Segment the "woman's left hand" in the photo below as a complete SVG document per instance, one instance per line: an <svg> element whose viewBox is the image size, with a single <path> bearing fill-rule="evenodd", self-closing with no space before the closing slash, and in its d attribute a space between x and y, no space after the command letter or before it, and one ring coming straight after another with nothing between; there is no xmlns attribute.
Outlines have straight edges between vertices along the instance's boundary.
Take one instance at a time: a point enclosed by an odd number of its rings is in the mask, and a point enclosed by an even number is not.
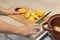
<svg viewBox="0 0 60 40"><path fill-rule="evenodd" d="M16 8L20 8L21 7L14 6L12 7L11 7L7 10L9 14L13 13L14 14L18 14L20 13L16 11L15 12Z"/></svg>

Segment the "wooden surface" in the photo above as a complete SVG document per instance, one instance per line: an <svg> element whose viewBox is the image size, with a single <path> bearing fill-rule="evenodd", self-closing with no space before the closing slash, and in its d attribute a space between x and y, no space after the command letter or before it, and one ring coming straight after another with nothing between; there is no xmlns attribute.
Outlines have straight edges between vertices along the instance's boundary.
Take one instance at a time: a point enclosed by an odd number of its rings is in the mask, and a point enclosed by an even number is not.
<svg viewBox="0 0 60 40"><path fill-rule="evenodd" d="M10 17L16 20L25 24L31 24L32 22L32 24L36 22L37 21L32 21L25 17L25 14L20 14L18 15L7 15ZM27 7L19 7L21 8L25 8L26 10L30 10L34 12L37 11ZM41 18L41 17L40 16L40 18Z"/></svg>
<svg viewBox="0 0 60 40"><path fill-rule="evenodd" d="M25 24L30 24L35 22L29 20L23 15L10 15L8 16L16 20Z"/></svg>

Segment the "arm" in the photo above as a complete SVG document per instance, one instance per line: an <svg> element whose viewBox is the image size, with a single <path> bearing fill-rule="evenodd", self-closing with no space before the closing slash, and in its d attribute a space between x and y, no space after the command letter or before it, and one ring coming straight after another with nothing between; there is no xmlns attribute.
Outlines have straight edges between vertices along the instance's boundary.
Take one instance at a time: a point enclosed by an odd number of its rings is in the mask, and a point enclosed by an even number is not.
<svg viewBox="0 0 60 40"><path fill-rule="evenodd" d="M1 8L0 6L0 15L1 13L6 14L11 14L16 13L14 14L19 14L19 12L15 11L16 8L20 8L18 7L12 7L7 9L5 8Z"/></svg>
<svg viewBox="0 0 60 40"><path fill-rule="evenodd" d="M22 35L27 36L32 35L36 33L38 29L40 29L40 27L39 27L41 25L29 25L25 25L21 27L18 27L4 23L5 22L0 21L0 33L13 34ZM34 26L35 26L34 28L33 26ZM36 26L38 26L37 28Z"/></svg>
<svg viewBox="0 0 60 40"><path fill-rule="evenodd" d="M4 33L11 34L17 34L17 32L19 28L19 27L14 26L7 24L2 21L0 21L0 33Z"/></svg>
<svg viewBox="0 0 60 40"><path fill-rule="evenodd" d="M41 25L25 25L21 27L20 26L18 27L4 23L3 21L0 21L0 33L4 33L11 34L24 35L24 36L31 35L36 33L36 29L37 30L41 28L39 26ZM9 9L0 8L0 13L9 14L13 13L17 13L20 14L14 10L19 7L12 7ZM36 27L37 26L39 27Z"/></svg>
<svg viewBox="0 0 60 40"><path fill-rule="evenodd" d="M8 14L9 13L7 9L3 8L0 7L0 15L1 13Z"/></svg>

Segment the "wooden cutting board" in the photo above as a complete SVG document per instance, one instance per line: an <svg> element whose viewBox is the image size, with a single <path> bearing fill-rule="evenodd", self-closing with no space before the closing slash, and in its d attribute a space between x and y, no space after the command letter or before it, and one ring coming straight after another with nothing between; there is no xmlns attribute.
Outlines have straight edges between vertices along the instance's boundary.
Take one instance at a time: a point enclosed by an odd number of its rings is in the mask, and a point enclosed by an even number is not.
<svg viewBox="0 0 60 40"><path fill-rule="evenodd" d="M28 24L35 23L35 21L31 21L28 19L23 15L10 15L8 16L16 20L25 24Z"/></svg>
<svg viewBox="0 0 60 40"><path fill-rule="evenodd" d="M17 15L7 15L10 17L16 20L25 24L34 24L43 17L43 16L34 21L32 21L25 17L25 14L21 14ZM22 8L26 8L24 9L30 10L34 12L38 11L34 9L34 10L30 8L24 7L20 7Z"/></svg>
<svg viewBox="0 0 60 40"><path fill-rule="evenodd" d="M34 23L37 21L32 21L25 17L25 14L20 14L22 15L7 15L10 17L16 20L25 24L29 24ZM23 7L24 8L28 10L37 11L30 8ZM22 7L21 7L21 8L22 8Z"/></svg>

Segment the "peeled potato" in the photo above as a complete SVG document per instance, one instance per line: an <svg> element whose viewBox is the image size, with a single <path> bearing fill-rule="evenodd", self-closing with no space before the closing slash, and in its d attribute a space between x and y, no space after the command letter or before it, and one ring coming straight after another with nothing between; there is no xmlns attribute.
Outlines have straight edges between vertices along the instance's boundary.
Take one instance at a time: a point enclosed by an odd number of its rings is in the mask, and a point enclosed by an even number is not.
<svg viewBox="0 0 60 40"><path fill-rule="evenodd" d="M25 15L26 17L30 17L30 13L28 11Z"/></svg>
<svg viewBox="0 0 60 40"><path fill-rule="evenodd" d="M35 15L34 18L37 19L39 18L38 15Z"/></svg>
<svg viewBox="0 0 60 40"><path fill-rule="evenodd" d="M25 16L28 17L30 17L32 12L33 11L29 10L27 11Z"/></svg>
<svg viewBox="0 0 60 40"><path fill-rule="evenodd" d="M37 19L38 18L39 18L37 14L34 12L33 13L32 11L31 16Z"/></svg>
<svg viewBox="0 0 60 40"><path fill-rule="evenodd" d="M34 17L30 16L32 17L29 17L29 20L34 21L35 20Z"/></svg>
<svg viewBox="0 0 60 40"><path fill-rule="evenodd" d="M29 13L32 13L32 10L28 10Z"/></svg>
<svg viewBox="0 0 60 40"><path fill-rule="evenodd" d="M35 12L31 12L31 16L35 17L34 16L36 15Z"/></svg>
<svg viewBox="0 0 60 40"><path fill-rule="evenodd" d="M44 11L42 10L37 10L36 13L38 16L43 16L44 15Z"/></svg>
<svg viewBox="0 0 60 40"><path fill-rule="evenodd" d="M24 13L22 14L26 13L27 10L23 8L16 10L20 13Z"/></svg>

